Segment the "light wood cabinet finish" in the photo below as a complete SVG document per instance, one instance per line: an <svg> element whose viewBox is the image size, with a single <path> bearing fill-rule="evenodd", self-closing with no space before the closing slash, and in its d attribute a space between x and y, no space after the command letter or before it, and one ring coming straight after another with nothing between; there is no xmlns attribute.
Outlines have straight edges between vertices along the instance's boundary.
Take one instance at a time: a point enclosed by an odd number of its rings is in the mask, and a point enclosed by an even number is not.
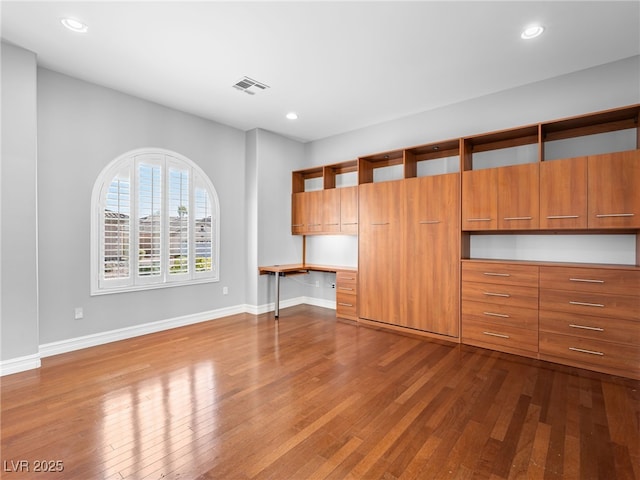
<svg viewBox="0 0 640 480"><path fill-rule="evenodd" d="M358 187L356 186L338 188L340 195L340 231L345 234L358 234Z"/></svg>
<svg viewBox="0 0 640 480"><path fill-rule="evenodd" d="M337 317L356 321L358 317L357 308L358 298L357 294L358 290L357 272L351 271L338 271L336 274L336 313Z"/></svg>
<svg viewBox="0 0 640 480"><path fill-rule="evenodd" d="M401 325L406 317L404 299L407 279L405 266L402 261L405 257L405 246L403 229L404 207L404 182L399 181L363 184L359 186L359 226L360 230L359 241L359 315L366 319Z"/></svg>
<svg viewBox="0 0 640 480"><path fill-rule="evenodd" d="M462 300L477 301L500 305L520 307L534 309L538 308L538 287L525 287L509 285L499 285L483 283L476 283L464 281L462 288Z"/></svg>
<svg viewBox="0 0 640 480"><path fill-rule="evenodd" d="M588 157L588 196L589 228L640 228L640 150L633 150Z"/></svg>
<svg viewBox="0 0 640 480"><path fill-rule="evenodd" d="M540 163L540 229L587 229L587 157L577 157L573 158L544 162Z"/></svg>
<svg viewBox="0 0 640 480"><path fill-rule="evenodd" d="M498 168L498 230L535 230L539 228L539 163L519 165Z"/></svg>
<svg viewBox="0 0 640 480"><path fill-rule="evenodd" d="M470 170L462 172L462 230L472 231L493 230L498 229L498 196L497 192L498 184L498 176L497 169Z"/></svg>
<svg viewBox="0 0 640 480"><path fill-rule="evenodd" d="M506 263L494 261L483 261L481 262L463 262L462 267L462 276L463 282L478 282L490 284L509 285L513 285L538 288L538 267L534 266Z"/></svg>
<svg viewBox="0 0 640 480"><path fill-rule="evenodd" d="M322 193L323 196L322 201L322 233L339 233L341 230L340 220L341 202L340 191L334 188L335 189L325 189Z"/></svg>
<svg viewBox="0 0 640 480"><path fill-rule="evenodd" d="M544 310L542 308L539 314L540 330L552 333L566 335L578 336L595 340L629 344L630 345L640 345L640 326L636 320L626 320L618 318L610 318L594 316L588 316L579 314Z"/></svg>
<svg viewBox="0 0 640 480"><path fill-rule="evenodd" d="M580 268L549 266L540 266L540 288L551 290L564 290L591 293L603 293L634 296L640 294L640 271L628 269L578 267Z"/></svg>
<svg viewBox="0 0 640 480"><path fill-rule="evenodd" d="M406 219L406 275L409 280L406 287L407 315L405 325L412 328L455 337L459 335L458 319L459 315L459 248L460 236L458 224L459 212L459 174L446 174L405 179Z"/></svg>

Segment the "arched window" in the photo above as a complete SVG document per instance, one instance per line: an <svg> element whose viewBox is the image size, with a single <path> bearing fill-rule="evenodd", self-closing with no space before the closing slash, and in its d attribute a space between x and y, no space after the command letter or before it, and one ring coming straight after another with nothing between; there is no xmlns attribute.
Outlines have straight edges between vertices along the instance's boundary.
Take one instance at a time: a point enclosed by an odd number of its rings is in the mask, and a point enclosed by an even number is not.
<svg viewBox="0 0 640 480"><path fill-rule="evenodd" d="M209 178L195 163L180 154L160 149L140 149L125 154L112 161L101 173L95 183L92 196L92 294L100 294L149 289L175 285L219 281L219 206L217 194Z"/></svg>

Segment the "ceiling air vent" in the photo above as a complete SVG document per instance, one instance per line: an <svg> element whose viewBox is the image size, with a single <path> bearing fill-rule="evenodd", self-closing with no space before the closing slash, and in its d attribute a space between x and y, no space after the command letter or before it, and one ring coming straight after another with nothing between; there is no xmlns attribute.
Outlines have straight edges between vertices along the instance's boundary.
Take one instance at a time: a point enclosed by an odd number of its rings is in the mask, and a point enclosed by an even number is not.
<svg viewBox="0 0 640 480"><path fill-rule="evenodd" d="M258 91L262 90L266 90L269 86L265 84L245 76L236 83L233 87L250 95L254 95Z"/></svg>

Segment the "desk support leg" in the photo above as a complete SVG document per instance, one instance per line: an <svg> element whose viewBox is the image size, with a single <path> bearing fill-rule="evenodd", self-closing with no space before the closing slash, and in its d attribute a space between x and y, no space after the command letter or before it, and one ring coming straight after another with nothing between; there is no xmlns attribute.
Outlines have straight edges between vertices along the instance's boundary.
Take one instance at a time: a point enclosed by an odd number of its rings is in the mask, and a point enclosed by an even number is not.
<svg viewBox="0 0 640 480"><path fill-rule="evenodd" d="M275 318L278 319L279 317L279 310L280 280L280 274L279 272L275 272Z"/></svg>

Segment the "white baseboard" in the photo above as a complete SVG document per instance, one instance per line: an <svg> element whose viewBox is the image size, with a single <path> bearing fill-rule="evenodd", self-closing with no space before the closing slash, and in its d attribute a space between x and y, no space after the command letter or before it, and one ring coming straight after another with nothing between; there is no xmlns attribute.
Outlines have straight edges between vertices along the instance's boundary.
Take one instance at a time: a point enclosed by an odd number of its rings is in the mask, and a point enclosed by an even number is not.
<svg viewBox="0 0 640 480"><path fill-rule="evenodd" d="M0 376L3 376L38 368L41 366L41 358L39 354L29 355L5 360L0 362Z"/></svg>
<svg viewBox="0 0 640 480"><path fill-rule="evenodd" d="M250 305L246 304L223 308L134 326L43 344L39 346L39 353L18 358L0 361L0 376L11 374L40 367L42 358L117 341L166 330L216 319L242 313L257 315L275 310L275 302L262 305ZM335 309L336 305L334 301L302 296L280 301L280 308L285 308L301 304L308 304L321 307Z"/></svg>

